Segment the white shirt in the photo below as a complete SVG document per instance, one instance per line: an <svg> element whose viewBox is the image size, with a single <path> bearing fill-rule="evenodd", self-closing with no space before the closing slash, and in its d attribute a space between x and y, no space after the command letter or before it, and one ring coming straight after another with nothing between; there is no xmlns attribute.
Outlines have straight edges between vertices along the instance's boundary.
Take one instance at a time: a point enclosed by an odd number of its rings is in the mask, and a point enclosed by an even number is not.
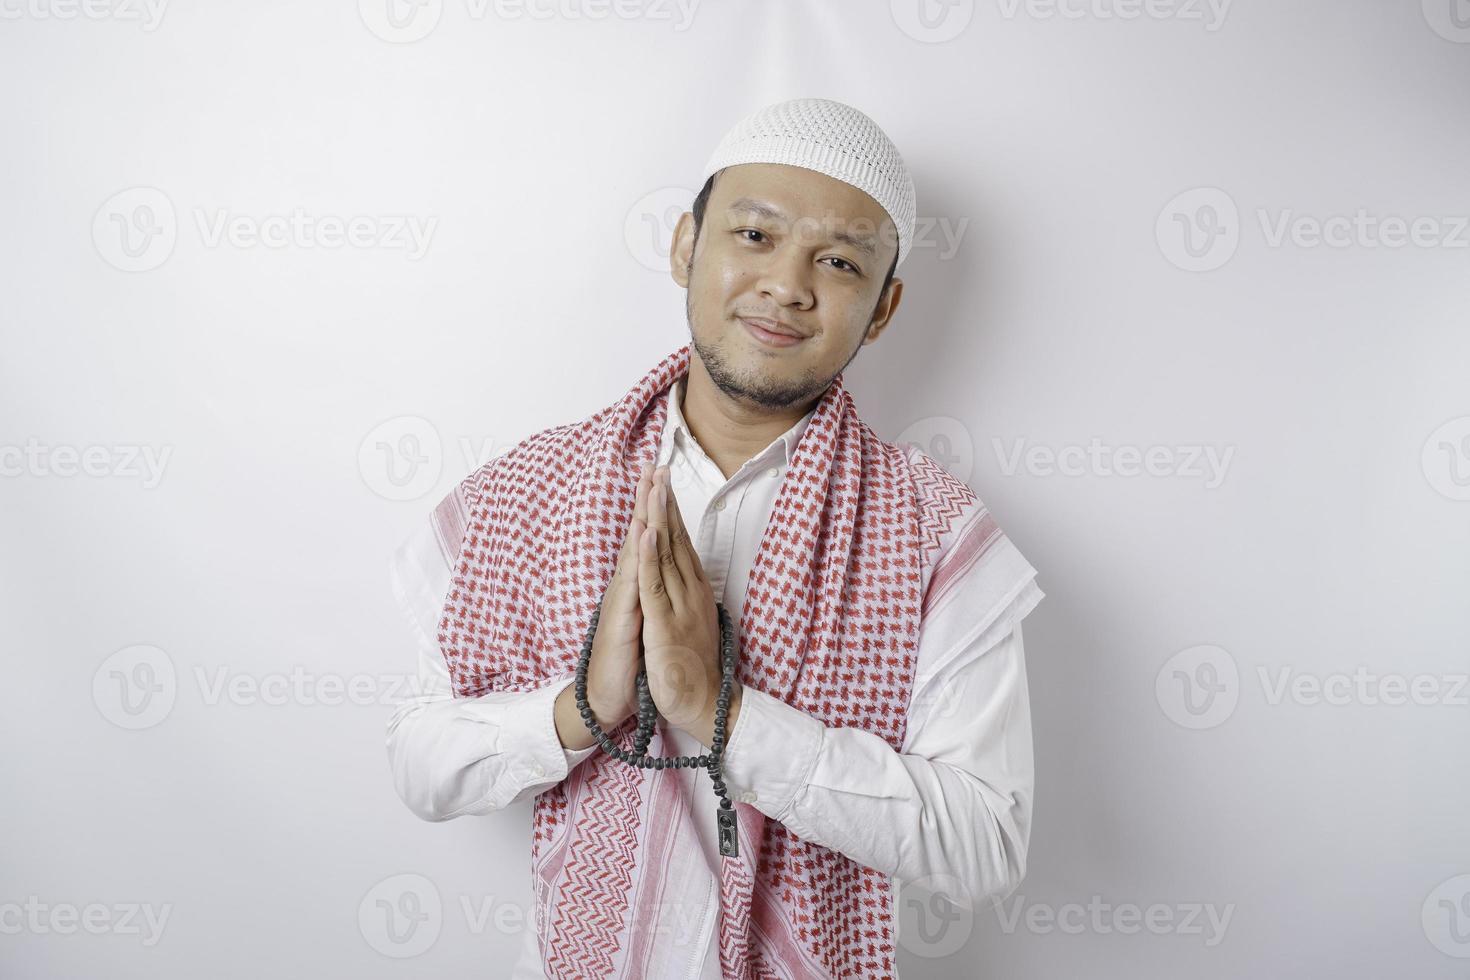
<svg viewBox="0 0 1470 980"><path fill-rule="evenodd" d="M752 805L802 839L820 844L906 882L936 874L959 881L966 893L948 896L964 906L1009 895L1023 878L1030 832L1033 786L1032 736L1020 622L1043 596L1025 559L1007 541L979 560L997 564L991 582L1023 579L1020 588L1000 596L980 590L947 598L952 615L927 615L921 633L902 754L881 737L855 727L833 728L772 696L748 686L726 748L723 771L730 799ZM396 791L411 811L429 822L494 812L553 787L600 746L572 751L562 746L554 724L554 701L575 677L571 673L530 692L491 693L473 699L454 699L446 663L435 638L459 543L441 542L428 521L394 553L393 586L417 634L420 694L399 703L387 725L387 751ZM727 479L694 439L682 416L683 377L673 387L657 465L669 464L673 491L716 598L729 612L738 634L747 581L789 459L815 408ZM712 890L694 931L696 948L667 980L720 980L717 927L718 893ZM689 793L704 858L718 880L717 798L704 770L672 769L655 776L699 781ZM544 980L534 923L531 918L511 980ZM666 726L667 754L700 755L710 749L680 729ZM669 935L690 935L689 922L671 923Z"/></svg>

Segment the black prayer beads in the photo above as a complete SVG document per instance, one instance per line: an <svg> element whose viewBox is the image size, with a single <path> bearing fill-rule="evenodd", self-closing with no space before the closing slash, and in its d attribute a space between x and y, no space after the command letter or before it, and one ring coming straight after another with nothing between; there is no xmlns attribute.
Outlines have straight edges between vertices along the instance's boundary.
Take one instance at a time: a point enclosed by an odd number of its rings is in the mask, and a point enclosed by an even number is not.
<svg viewBox="0 0 1470 980"><path fill-rule="evenodd" d="M729 616L723 604L716 602L720 622L722 679L716 709L710 753L697 756L651 757L645 754L656 724L657 710L648 685L646 666L640 665L635 684L638 702L638 723L632 751L620 749L598 724L587 700L587 674L600 615L600 604L593 612L578 662L575 684L576 703L581 716L602 750L629 765L653 769L702 767L707 769L720 802L717 812L717 827L720 855L732 857L737 856L737 838L735 813L723 780L722 760L726 739L726 727L735 671L736 655L733 632Z"/></svg>

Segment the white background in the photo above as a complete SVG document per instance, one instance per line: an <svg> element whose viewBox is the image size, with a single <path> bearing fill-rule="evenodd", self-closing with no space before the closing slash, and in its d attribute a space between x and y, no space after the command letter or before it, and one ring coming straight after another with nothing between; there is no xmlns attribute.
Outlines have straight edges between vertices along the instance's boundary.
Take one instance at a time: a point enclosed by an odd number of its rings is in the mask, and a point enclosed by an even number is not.
<svg viewBox="0 0 1470 980"><path fill-rule="evenodd" d="M0 0L0 465L0 591L4 625L0 974L10 977L503 976L527 926L529 805L490 817L424 824L393 795L382 738L413 643L387 587L386 557L459 477L531 433L602 408L687 337L681 292L666 273L667 237L713 144L742 115L776 99L818 95L854 104L886 128L915 174L920 225L896 322L846 373L862 414L886 439L921 441L977 490L1039 573L1048 597L1026 625L1038 782L1028 878L1003 904L903 938L904 977L1466 977L1470 966L1470 795L1466 773L1470 559L1470 333L1466 333L1470 8L1463 0L1186 2L726 3L608 7L431 0L390 23L384 1L68 5L68 0ZM385 939L378 899L399 900L406 882L443 903L413 948ZM316 232L269 247L248 235L298 211ZM357 217L363 241L329 247L331 224ZM405 215L432 231L416 252L393 229ZM1384 675L1431 695L1398 705ZM1117 472L1154 446L1154 473ZM1347 233L1332 245L1312 239L1313 221ZM1217 480L1190 454L1229 459ZM150 938L142 906L169 918Z"/></svg>

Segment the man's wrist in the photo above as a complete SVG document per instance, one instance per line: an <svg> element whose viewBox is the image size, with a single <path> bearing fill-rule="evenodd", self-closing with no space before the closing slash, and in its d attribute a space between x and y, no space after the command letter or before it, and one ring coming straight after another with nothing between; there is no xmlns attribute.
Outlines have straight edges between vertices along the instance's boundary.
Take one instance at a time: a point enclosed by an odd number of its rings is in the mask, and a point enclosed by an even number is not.
<svg viewBox="0 0 1470 980"><path fill-rule="evenodd" d="M594 745L596 740L581 714L576 702L575 679L558 694L554 714L558 737L564 748L575 751ZM609 734L618 728L633 712L627 712L618 718L603 713L589 700L589 706L593 712L593 716L604 733Z"/></svg>
<svg viewBox="0 0 1470 980"><path fill-rule="evenodd" d="M696 724L684 730L704 745L713 746L714 728L718 706L718 692L712 699L709 707ZM743 687L739 681L732 682L730 703L724 728L726 745L734 731L743 698Z"/></svg>

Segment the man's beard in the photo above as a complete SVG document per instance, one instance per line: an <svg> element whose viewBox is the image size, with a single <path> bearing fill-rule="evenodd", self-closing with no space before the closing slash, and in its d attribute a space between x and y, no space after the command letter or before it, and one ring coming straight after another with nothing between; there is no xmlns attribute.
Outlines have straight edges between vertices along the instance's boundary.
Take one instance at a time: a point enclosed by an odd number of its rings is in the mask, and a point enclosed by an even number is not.
<svg viewBox="0 0 1470 980"><path fill-rule="evenodd" d="M699 339L694 329L692 312L688 300L692 288L686 295L686 318L690 331L692 346L716 387L733 400L774 410L810 405L822 395L862 348L861 338L842 366L835 372L824 378L809 368L798 379L784 380L739 373L726 357L723 345L706 343Z"/></svg>

